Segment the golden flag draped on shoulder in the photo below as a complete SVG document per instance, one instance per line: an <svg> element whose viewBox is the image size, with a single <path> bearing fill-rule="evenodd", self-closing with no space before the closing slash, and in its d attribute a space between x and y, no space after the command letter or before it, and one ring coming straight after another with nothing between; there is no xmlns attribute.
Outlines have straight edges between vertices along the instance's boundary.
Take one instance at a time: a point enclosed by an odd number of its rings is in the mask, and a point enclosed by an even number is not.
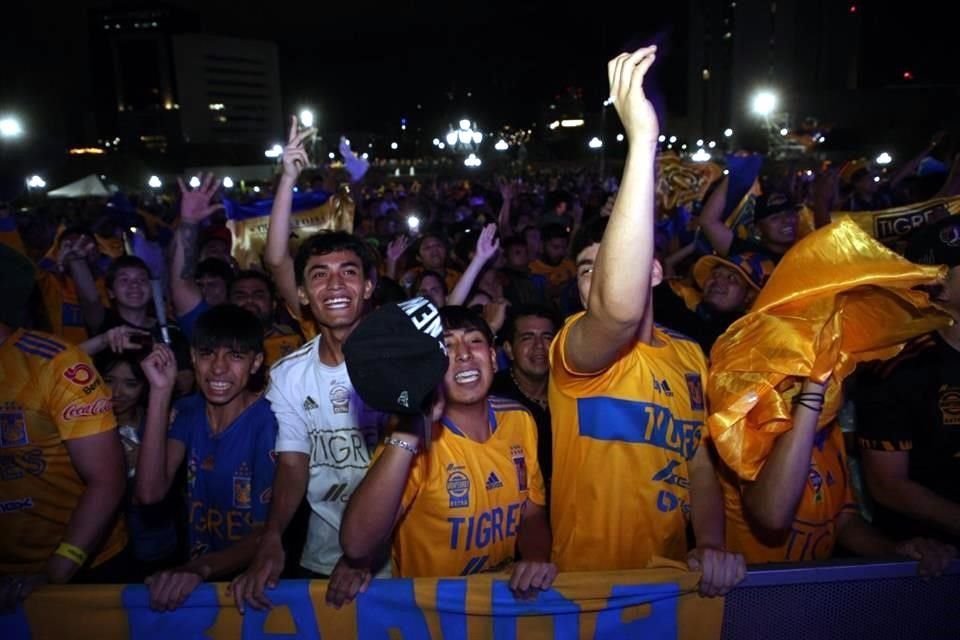
<svg viewBox="0 0 960 640"><path fill-rule="evenodd" d="M875 241L848 218L815 231L797 243L783 258L747 315L735 322L717 341L712 350L708 392L710 411L708 429L724 462L745 480L755 480L778 436L792 428L791 401L804 379L829 380L818 428L831 424L840 407L842 383L860 361L891 358L913 337L949 324L949 316L933 306L927 294L914 288L937 283L946 276L944 267L915 265Z"/></svg>
<svg viewBox="0 0 960 640"><path fill-rule="evenodd" d="M294 253L303 239L319 231L332 230L353 231L355 205L348 185L343 185L333 197L323 193L311 192L295 195L290 225L290 244ZM259 267L265 246L269 221L269 216L272 200L261 200L251 205L240 205L236 203L225 203L228 220L227 225L234 237L232 254L242 268Z"/></svg>

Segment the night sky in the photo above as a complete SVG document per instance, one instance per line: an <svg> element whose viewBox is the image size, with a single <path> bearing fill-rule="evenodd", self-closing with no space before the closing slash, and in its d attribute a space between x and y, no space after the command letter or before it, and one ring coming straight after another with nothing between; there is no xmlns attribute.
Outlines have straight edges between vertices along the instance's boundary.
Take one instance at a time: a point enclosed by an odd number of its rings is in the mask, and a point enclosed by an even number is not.
<svg viewBox="0 0 960 640"><path fill-rule="evenodd" d="M583 87L587 106L591 111L605 96L605 61L616 52L656 40L663 45L655 79L668 111L681 114L686 110L688 2L529 2L393 2L389 4L353 2L254 2L205 1L167 3L192 12L188 31L272 40L278 44L285 111L309 103L317 108L325 129L386 131L406 115L417 126L416 104L423 105L421 120L459 116L462 111L492 127L507 123L525 125L538 119L554 95L568 86ZM89 9L110 6L154 7L158 4L80 1L70 3L34 2L4 3L4 37L0 39L0 110L15 109L23 113L32 132L42 128L49 138L65 140L91 116L91 74L110 72L88 54ZM909 69L919 83L954 83L960 67L950 59L955 27L942 18L942 4L913 1L907 14L903 4L867 0L855 3L866 18L864 77L877 86Z"/></svg>

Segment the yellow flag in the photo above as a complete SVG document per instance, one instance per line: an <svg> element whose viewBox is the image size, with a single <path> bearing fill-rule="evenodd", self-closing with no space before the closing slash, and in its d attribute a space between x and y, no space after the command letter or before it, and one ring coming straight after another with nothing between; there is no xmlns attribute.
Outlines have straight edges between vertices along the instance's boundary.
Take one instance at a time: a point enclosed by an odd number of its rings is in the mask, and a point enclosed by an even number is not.
<svg viewBox="0 0 960 640"><path fill-rule="evenodd" d="M944 267L915 265L878 243L849 219L842 219L804 237L784 256L747 315L735 322L712 348L708 392L710 411L708 429L724 462L745 480L755 480L777 437L792 428L791 398L805 379L829 380L819 427L827 426L840 410L842 383L860 361L893 358L910 338L948 325L950 316L934 307L927 294L914 288L938 283L947 275Z"/></svg>

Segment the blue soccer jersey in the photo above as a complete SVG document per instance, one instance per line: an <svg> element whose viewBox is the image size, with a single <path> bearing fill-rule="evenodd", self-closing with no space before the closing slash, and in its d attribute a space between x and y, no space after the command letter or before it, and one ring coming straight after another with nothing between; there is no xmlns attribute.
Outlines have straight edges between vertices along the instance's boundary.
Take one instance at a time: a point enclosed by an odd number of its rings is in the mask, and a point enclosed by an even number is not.
<svg viewBox="0 0 960 640"><path fill-rule="evenodd" d="M274 446L277 433L277 421L266 398L256 400L226 429L214 435L207 421L204 396L197 394L183 399L174 406L175 414L168 434L169 438L183 442L186 447L189 531L188 535L191 557L227 548L250 533L255 526L264 524L267 517L275 468Z"/></svg>

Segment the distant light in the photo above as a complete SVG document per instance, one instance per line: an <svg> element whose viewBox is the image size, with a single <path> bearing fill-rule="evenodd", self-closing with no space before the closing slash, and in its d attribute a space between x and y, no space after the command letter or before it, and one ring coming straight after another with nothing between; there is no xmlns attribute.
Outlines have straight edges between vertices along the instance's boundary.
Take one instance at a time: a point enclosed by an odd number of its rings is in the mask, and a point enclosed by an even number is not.
<svg viewBox="0 0 960 640"><path fill-rule="evenodd" d="M550 123L549 123L548 127L550 130L554 130L558 128L560 126L560 122L558 121L554 121Z"/></svg>
<svg viewBox="0 0 960 640"><path fill-rule="evenodd" d="M271 148L265 151L264 154L267 158L277 158L282 155L283 149L280 144L274 144Z"/></svg>
<svg viewBox="0 0 960 640"><path fill-rule="evenodd" d="M401 130L406 130L406 125L404 124L401 125Z"/></svg>
<svg viewBox="0 0 960 640"><path fill-rule="evenodd" d="M806 169L805 175L808 177L812 177L813 175L813 171L808 169L807 171Z"/></svg>
<svg viewBox="0 0 960 640"><path fill-rule="evenodd" d="M887 152L881 152L876 158L876 164L881 165L889 165L892 161L892 156Z"/></svg>
<svg viewBox="0 0 960 640"><path fill-rule="evenodd" d="M616 136L616 140L621 143L624 139L624 134L620 133L619 132Z"/></svg>
<svg viewBox="0 0 960 640"><path fill-rule="evenodd" d="M199 188L201 184L201 182L198 176L194 176L190 178L189 182L189 186L192 188Z"/></svg>
<svg viewBox="0 0 960 640"><path fill-rule="evenodd" d="M602 148L604 142L595 136L590 139L588 143L588 147L592 149L597 149Z"/></svg>
<svg viewBox="0 0 960 640"><path fill-rule="evenodd" d="M223 187L227 189L230 189L234 187L234 182L231 177L227 176L223 178L222 183Z"/></svg>
<svg viewBox="0 0 960 640"><path fill-rule="evenodd" d="M723 175L729 175L729 171L728 169L724 169L723 171Z"/></svg>
<svg viewBox="0 0 960 640"><path fill-rule="evenodd" d="M660 136L659 134L658 140L661 144L662 143L666 141L666 136L662 134Z"/></svg>
<svg viewBox="0 0 960 640"><path fill-rule="evenodd" d="M149 179L147 184L150 188L154 189L158 189L162 187L162 183L159 177L153 174ZM191 179L191 186L193 181ZM199 186L199 179L198 181L197 181Z"/></svg>
<svg viewBox="0 0 960 640"><path fill-rule="evenodd" d="M909 81L913 79L913 75L911 71L908 70L903 72L902 76L904 81Z"/></svg>
<svg viewBox="0 0 960 640"><path fill-rule="evenodd" d="M733 136L734 132L732 128L728 128L724 130L723 135L728 138Z"/></svg>
<svg viewBox="0 0 960 640"><path fill-rule="evenodd" d="M253 190L254 193L260 193L261 190L259 186L254 186L252 190Z"/></svg>
<svg viewBox="0 0 960 640"><path fill-rule="evenodd" d="M334 159L335 157L335 156L334 152L329 152L328 154L328 158L330 159Z"/></svg>
<svg viewBox="0 0 960 640"><path fill-rule="evenodd" d="M164 102L164 109L167 110L172 110L174 107L173 103L169 101Z"/></svg>
<svg viewBox="0 0 960 640"><path fill-rule="evenodd" d="M696 162L706 162L710 161L711 157L710 153L705 150L701 147L695 153L691 155L691 159Z"/></svg>
<svg viewBox="0 0 960 640"><path fill-rule="evenodd" d="M129 229L130 233L135 234L139 231L138 230L136 226L130 226Z"/></svg>
<svg viewBox="0 0 960 640"><path fill-rule="evenodd" d="M455 145L458 139L458 135L456 131L451 131L447 133L445 138L447 144L451 146Z"/></svg>
<svg viewBox="0 0 960 640"><path fill-rule="evenodd" d="M299 188L295 186L293 189L294 193L299 192Z"/></svg>
<svg viewBox="0 0 960 640"><path fill-rule="evenodd" d="M210 103L208 106L209 110L214 111L220 111L225 109L225 105L222 103Z"/></svg>
<svg viewBox="0 0 960 640"><path fill-rule="evenodd" d="M466 131L470 129L471 125L471 124L470 120L466 119L462 119L459 121L459 125L460 129Z"/></svg>
<svg viewBox="0 0 960 640"><path fill-rule="evenodd" d="M15 116L5 116L0 119L0 137L5 138L17 138L23 135L23 128L21 122Z"/></svg>
<svg viewBox="0 0 960 640"><path fill-rule="evenodd" d="M457 132L457 136L460 143L464 145L470 144L473 138L472 132L468 130L461 130Z"/></svg>
<svg viewBox="0 0 960 640"><path fill-rule="evenodd" d="M825 143L827 139L826 138L826 137L821 135L817 140L818 143Z"/></svg>
<svg viewBox="0 0 960 640"><path fill-rule="evenodd" d="M26 181L27 187L31 189L40 189L45 188L46 184L45 180L38 175L31 175Z"/></svg>
<svg viewBox="0 0 960 640"><path fill-rule="evenodd" d="M438 146L440 143L440 142L439 138L433 138L432 143L434 146Z"/></svg>
<svg viewBox="0 0 960 640"><path fill-rule="evenodd" d="M444 142L440 142L437 146L438 146L438 148L442 150L446 148L446 144Z"/></svg>
<svg viewBox="0 0 960 640"><path fill-rule="evenodd" d="M584 125L584 120L579 118L573 119L564 119L560 121L560 126L566 128L572 128L579 127Z"/></svg>
<svg viewBox="0 0 960 640"><path fill-rule="evenodd" d="M880 178L879 176L875 176L873 180L874 180L875 183L879 183L880 182Z"/></svg>
<svg viewBox="0 0 960 640"><path fill-rule="evenodd" d="M776 108L778 100L777 95L772 91L767 89L763 89L757 91L753 96L751 102L751 109L754 114L763 117L769 116Z"/></svg>
<svg viewBox="0 0 960 640"><path fill-rule="evenodd" d="M474 153L470 153L468 157L464 161L464 165L468 167L479 167L482 163L481 159L477 157Z"/></svg>
<svg viewBox="0 0 960 640"><path fill-rule="evenodd" d="M849 7L849 14L853 14L857 13L857 5L852 3Z"/></svg>
<svg viewBox="0 0 960 640"><path fill-rule="evenodd" d="M707 146L711 149L715 148L717 143L715 142L717 141L710 140Z"/></svg>
<svg viewBox="0 0 960 640"><path fill-rule="evenodd" d="M415 231L419 229L420 225L420 219L415 215L409 215L406 221L408 227L410 231Z"/></svg>
<svg viewBox="0 0 960 640"><path fill-rule="evenodd" d="M398 148L398 143L396 142L391 142L390 147L393 150L397 150Z"/></svg>
<svg viewBox="0 0 960 640"><path fill-rule="evenodd" d="M687 148L687 143L686 145L685 143L681 145L681 149L684 150L688 149Z"/></svg>
<svg viewBox="0 0 960 640"><path fill-rule="evenodd" d="M613 104L613 97L611 96L604 100L602 104L605 107L610 105Z"/></svg>
<svg viewBox="0 0 960 640"><path fill-rule="evenodd" d="M473 143L478 145L481 144L483 138L483 134L479 131L474 131L472 135Z"/></svg>
<svg viewBox="0 0 960 640"><path fill-rule="evenodd" d="M315 116L312 110L306 109L301 109L299 116L299 120L302 125L307 128L313 127L315 120Z"/></svg>
<svg viewBox="0 0 960 640"><path fill-rule="evenodd" d="M704 145L704 141L703 139L699 139L695 142L698 147L702 147Z"/></svg>
<svg viewBox="0 0 960 640"><path fill-rule="evenodd" d="M509 147L508 143L505 140L501 139L494 145L494 149L498 151L506 151Z"/></svg>
<svg viewBox="0 0 960 640"><path fill-rule="evenodd" d="M97 147L86 147L84 148L72 148L68 149L68 155L101 155L105 153L104 149ZM108 147L111 145L109 141L104 144Z"/></svg>
<svg viewBox="0 0 960 640"><path fill-rule="evenodd" d="M368 160L369 154L366 152L365 152L361 154L361 158L366 160L367 158Z"/></svg>
<svg viewBox="0 0 960 640"><path fill-rule="evenodd" d="M789 131L787 128L781 128L780 131L780 135L785 137L786 136L788 135Z"/></svg>
<svg viewBox="0 0 960 640"><path fill-rule="evenodd" d="M673 135L669 137L669 143L673 144L677 142L677 136Z"/></svg>

